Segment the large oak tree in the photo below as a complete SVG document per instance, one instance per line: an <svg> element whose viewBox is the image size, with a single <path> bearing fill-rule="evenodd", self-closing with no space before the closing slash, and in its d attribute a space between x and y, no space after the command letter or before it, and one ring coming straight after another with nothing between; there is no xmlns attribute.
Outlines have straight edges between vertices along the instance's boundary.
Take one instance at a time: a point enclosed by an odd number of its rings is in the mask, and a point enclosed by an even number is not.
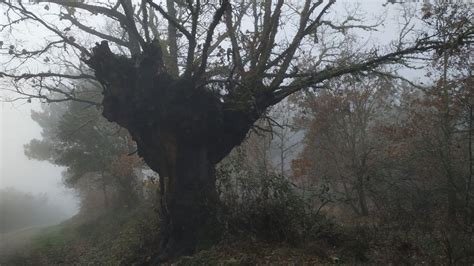
<svg viewBox="0 0 474 266"><path fill-rule="evenodd" d="M299 1L269 0L179 0L155 1L151 0L83 1L41 0L32 5L23 1L3 0L0 5L5 15L0 30L10 37L0 43L7 62L0 76L9 83L9 88L27 100L37 98L49 102L72 100L87 102L74 90L73 79L84 79L100 83L103 88L102 108L104 117L127 129L137 144L139 154L153 170L160 174L161 212L161 253L163 258L192 253L204 227L212 221L216 200L214 167L234 148L242 142L253 125L269 108L295 92L323 87L326 81L344 75L360 75L375 71L381 75L393 75L381 72L376 68L383 64L408 64L413 54L443 50L469 42L474 30L468 19L457 28L449 42L438 41L433 31L415 35L416 26L410 18L402 28L398 38L385 47L363 47L341 56L345 43L362 30L369 31L377 30L381 24L364 23L359 10L350 8L346 17L332 15L336 0L311 0ZM45 34L44 40L31 40L27 43L18 41L29 39L22 31L27 26L40 28Z"/></svg>

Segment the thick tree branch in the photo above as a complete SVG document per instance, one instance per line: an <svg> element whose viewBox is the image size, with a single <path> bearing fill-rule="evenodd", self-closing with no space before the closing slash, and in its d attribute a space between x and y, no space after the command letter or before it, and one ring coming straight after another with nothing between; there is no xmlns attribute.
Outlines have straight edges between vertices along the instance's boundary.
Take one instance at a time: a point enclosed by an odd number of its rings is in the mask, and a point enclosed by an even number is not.
<svg viewBox="0 0 474 266"><path fill-rule="evenodd" d="M239 45L234 31L234 27L232 21L232 5L229 5L229 7L226 11L226 23L227 31L228 31L232 46L232 58L236 67L238 71L238 72L242 73L244 72L244 68L243 68Z"/></svg>
<svg viewBox="0 0 474 266"><path fill-rule="evenodd" d="M417 53L421 53L436 50L446 50L457 46L460 40L456 40L451 43L447 43L432 41L419 42L409 48L386 54L385 55L369 59L364 62L356 63L350 65L339 67L331 68L315 73L311 76L293 81L285 90L280 90L274 94L274 98L270 102L265 104L271 105L280 101L290 95L304 88L319 84L324 81L329 79L347 74L355 73L363 71L370 71L381 65L399 63L405 59L404 56ZM469 38L472 33L473 32L469 31L458 38L465 40Z"/></svg>
<svg viewBox="0 0 474 266"><path fill-rule="evenodd" d="M202 57L201 64L197 72L194 77L195 80L200 79L205 72L207 65L209 47L211 46L213 36L215 28L216 28L229 5L229 0L222 0L221 6L218 9L214 15L213 19L210 26L209 27L204 45L203 46Z"/></svg>
<svg viewBox="0 0 474 266"><path fill-rule="evenodd" d="M186 67L185 71L184 76L189 77L191 76L193 71L194 71L194 63L196 43L197 28L199 23L199 14L201 11L201 5L200 0L196 0L196 5L194 8L191 0L187 0L188 8L190 10L192 18L191 32L192 38L187 40L189 40L189 44L187 57L186 62Z"/></svg>
<svg viewBox="0 0 474 266"><path fill-rule="evenodd" d="M275 40L275 37L278 30L281 11L284 1L280 0L277 3L273 14L271 14L271 1L267 1L268 4L265 6L264 27L262 34L263 38L261 38L260 44L257 49L257 53L259 56L258 62L256 68L256 72L259 76L264 73L267 62L270 57L271 56Z"/></svg>
<svg viewBox="0 0 474 266"><path fill-rule="evenodd" d="M133 47L135 52L138 53L140 52L140 45L143 49L146 45L145 41L140 34L136 26L134 18L134 12L131 0L119 0L124 11L126 19L127 30L129 37L129 39Z"/></svg>
<svg viewBox="0 0 474 266"><path fill-rule="evenodd" d="M149 23L148 12L146 4L146 0L141 0L142 19L142 26L145 34L145 38L146 42L150 42L151 40L149 30Z"/></svg>

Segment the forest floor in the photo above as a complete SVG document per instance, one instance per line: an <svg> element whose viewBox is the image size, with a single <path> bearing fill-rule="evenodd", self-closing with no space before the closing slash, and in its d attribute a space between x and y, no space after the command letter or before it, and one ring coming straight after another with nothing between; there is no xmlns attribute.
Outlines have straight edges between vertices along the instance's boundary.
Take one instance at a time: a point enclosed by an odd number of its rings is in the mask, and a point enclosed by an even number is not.
<svg viewBox="0 0 474 266"><path fill-rule="evenodd" d="M7 234L2 235L2 256L0 256L0 265L96 265L146 265L156 253L156 217L152 212L141 209L114 211L95 218L74 217L58 225L42 228L30 228ZM318 245L300 247L283 243L269 242L252 238L248 239L232 238L202 249L192 256L178 258L172 265L236 265L275 264L285 265L290 264L318 264L334 262L339 259L333 254L329 254Z"/></svg>
<svg viewBox="0 0 474 266"><path fill-rule="evenodd" d="M148 265L156 253L157 239L157 214L145 208L115 210L92 218L76 216L58 225L45 228L31 228L4 235L2 239L3 254L0 258L0 265ZM422 240L420 235L415 235L412 242L400 238L401 234L381 232L375 240L371 235L374 231L370 226L360 227L335 226L326 232L322 231L319 237L303 243L275 242L254 237L228 236L216 244L200 248L193 256L183 257L165 265L299 265L344 264L373 264L380 265L388 263L403 264L438 264L439 260L433 256L438 250L418 243L414 240Z"/></svg>

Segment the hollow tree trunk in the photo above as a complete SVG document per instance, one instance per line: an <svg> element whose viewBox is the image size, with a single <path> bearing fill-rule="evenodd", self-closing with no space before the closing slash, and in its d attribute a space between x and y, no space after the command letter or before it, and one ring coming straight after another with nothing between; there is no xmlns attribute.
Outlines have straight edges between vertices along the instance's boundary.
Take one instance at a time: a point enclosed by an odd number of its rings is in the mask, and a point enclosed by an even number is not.
<svg viewBox="0 0 474 266"><path fill-rule="evenodd" d="M160 255L158 260L164 260L182 255L188 255L193 253L202 234L215 217L214 209L218 199L215 186L215 165L227 155L232 149L243 141L247 133L262 111L257 108L255 101L223 101L221 95L214 90L208 89L198 79L187 76L175 77L167 73L163 62L159 44L151 43L142 54L129 58L114 55L109 48L107 42L104 41L93 49L93 55L87 62L91 68L95 70L95 76L104 85L103 114L109 121L115 122L127 129L137 145L139 154L153 170L160 174L161 213L160 242Z"/></svg>
<svg viewBox="0 0 474 266"><path fill-rule="evenodd" d="M167 166L159 165L159 162L151 167L162 173L161 180L162 184L160 194L161 215L160 234L160 249L161 257L158 259L192 254L200 237L205 237L204 234L209 224L212 223L215 216L215 209L218 198L216 190L214 169L215 165L211 162L208 149L205 147L191 146L186 144L180 145L178 143L175 156L173 161L168 161Z"/></svg>

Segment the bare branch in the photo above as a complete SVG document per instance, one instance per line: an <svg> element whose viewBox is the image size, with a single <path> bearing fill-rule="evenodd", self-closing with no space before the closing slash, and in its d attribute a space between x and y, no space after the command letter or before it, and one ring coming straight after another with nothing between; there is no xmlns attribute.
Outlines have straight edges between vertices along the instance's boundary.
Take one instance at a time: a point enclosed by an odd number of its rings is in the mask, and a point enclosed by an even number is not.
<svg viewBox="0 0 474 266"><path fill-rule="evenodd" d="M182 33L190 40L192 39L192 34L181 25L178 21L165 11L162 7L157 4L152 1L154 0L146 0L148 4L154 8L156 10L168 21Z"/></svg>
<svg viewBox="0 0 474 266"><path fill-rule="evenodd" d="M207 66L208 55L208 51L211 44L215 28L217 26L229 5L229 0L222 0L221 6L219 8L214 15L213 19L209 28L203 48L202 55L202 60L199 69L194 77L194 79L199 79L204 73Z"/></svg>
<svg viewBox="0 0 474 266"><path fill-rule="evenodd" d="M232 57L234 61L234 63L237 69L240 73L243 73L244 71L240 54L240 50L236 36L234 31L234 27L232 21L232 5L229 5L229 7L226 11L226 26L228 31L232 46Z"/></svg>
<svg viewBox="0 0 474 266"><path fill-rule="evenodd" d="M145 38L146 42L150 42L151 40L149 32L148 13L146 5L146 0L142 0L141 3L142 16L143 16L142 22L142 26L145 34Z"/></svg>
<svg viewBox="0 0 474 266"><path fill-rule="evenodd" d="M94 76L86 74L73 75L58 73L26 73L19 75L9 74L4 72L0 72L0 78L5 77L12 78L17 81L22 80L27 80L33 78L50 78L55 77L71 79L90 79L94 80L96 79Z"/></svg>
<svg viewBox="0 0 474 266"><path fill-rule="evenodd" d="M82 1L74 1L52 0L39 0L38 3L42 2L49 3L53 3L61 6L80 9L85 10L93 14L101 14L106 16L117 20L124 24L126 24L127 20L126 16L123 14L117 11L117 8L110 8L102 6L94 5L87 4Z"/></svg>
<svg viewBox="0 0 474 266"><path fill-rule="evenodd" d="M335 2L335 0L331 0L326 4L320 12L317 17L313 22L308 25L309 18L310 16L318 6L322 4L322 1L319 1L311 6L307 12L307 13L303 11L301 16L300 25L298 32L294 38L290 46L282 53L283 57L282 56L283 61L278 72L280 75L286 72L291 62L294 57L296 50L299 45L304 37L314 31L316 27L320 25L320 22L323 16L328 10ZM277 77L271 83L270 87L276 87L283 81L283 77Z"/></svg>
<svg viewBox="0 0 474 266"><path fill-rule="evenodd" d="M89 33L98 37L109 41L117 44L118 45L124 46L128 48L132 48L129 46L131 46L130 42L127 42L122 39L117 38L113 36L100 32L79 22L76 18L69 14L62 14L62 18L67 20L69 21L78 28L83 31Z"/></svg>
<svg viewBox="0 0 474 266"><path fill-rule="evenodd" d="M140 53L140 47L135 43L138 43L142 48L146 46L144 39L141 36L137 29L134 18L134 13L132 5L131 0L119 0L125 13L127 29L129 34L129 38L136 53Z"/></svg>
<svg viewBox="0 0 474 266"><path fill-rule="evenodd" d="M201 10L201 5L200 0L197 0L196 5L196 7L194 8L191 0L187 0L188 7L191 12L192 18L191 32L192 38L187 40L189 40L189 44L187 57L186 62L186 67L185 71L184 76L190 76L194 70L194 62L196 43L197 28L199 23L199 13Z"/></svg>
<svg viewBox="0 0 474 266"><path fill-rule="evenodd" d="M404 60L404 56L412 54L425 52L438 49L448 49L460 42L457 40L452 43L447 43L432 41L418 42L412 47L369 59L363 62L351 64L346 66L325 69L325 70L315 73L309 77L295 80L291 84L292 89L285 90L281 90L274 94L275 96L270 105L280 101L293 93L302 89L303 88L319 84L320 83L331 78L348 74L364 71L370 71L383 64L390 64L399 63ZM467 32L458 38L467 39L472 33Z"/></svg>

